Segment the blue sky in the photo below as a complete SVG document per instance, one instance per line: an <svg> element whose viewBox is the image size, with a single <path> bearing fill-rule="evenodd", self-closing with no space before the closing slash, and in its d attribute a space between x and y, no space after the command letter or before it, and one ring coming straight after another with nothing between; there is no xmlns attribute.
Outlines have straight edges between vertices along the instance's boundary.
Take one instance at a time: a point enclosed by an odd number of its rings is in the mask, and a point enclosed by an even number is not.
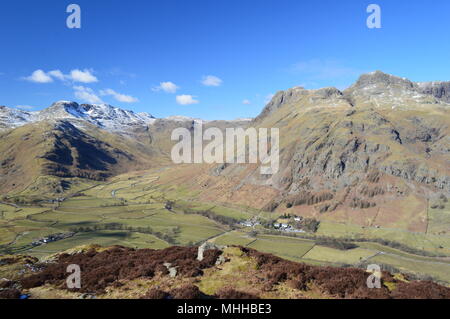
<svg viewBox="0 0 450 319"><path fill-rule="evenodd" d="M139 112L148 112L157 117L182 115L211 119L230 119L255 116L261 111L269 94L298 85L310 88L333 86L343 89L356 80L359 74L377 69L417 81L450 80L450 18L450 0L408 0L370 1L350 0L344 1L256 0L70 0L2 0L0 4L0 105L39 110L58 100L74 100L78 102L100 101ZM382 10L382 29L368 29L366 8L371 3L379 4ZM81 6L81 29L68 29L66 8L71 2ZM159 85L165 81L164 89Z"/></svg>

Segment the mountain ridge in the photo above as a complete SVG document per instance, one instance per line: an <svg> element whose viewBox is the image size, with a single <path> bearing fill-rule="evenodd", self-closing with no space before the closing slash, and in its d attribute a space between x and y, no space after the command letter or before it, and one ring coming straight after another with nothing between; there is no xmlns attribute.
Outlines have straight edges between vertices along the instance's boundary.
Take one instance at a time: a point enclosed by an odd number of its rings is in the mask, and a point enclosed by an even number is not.
<svg viewBox="0 0 450 319"><path fill-rule="evenodd" d="M358 265L361 260L384 264L447 282L450 229L449 209L450 187L450 117L446 94L446 83L436 82L424 84L378 72L362 76L352 87L342 91L332 87L313 90L296 87L277 93L257 118L250 121L201 121L205 130L214 126L224 133L227 128L277 128L279 132L279 170L273 174L261 174L261 163L225 163L173 164L170 153L177 142L171 140L173 129L183 128L192 133L199 119L177 116L164 119L151 118L114 109L62 101L41 112L41 120L33 113L0 108L0 114L9 114L5 121L21 124L14 128L0 130L0 189L3 215L10 219L2 222L9 235L3 241L18 250L43 236L27 234L48 222L48 236L69 231L79 233L82 240L86 234L92 243L102 242L106 233L116 244L123 231L132 234L123 241L125 247L129 244L166 246L160 239L170 244L190 245L205 240L212 242L244 244L270 252L307 260L334 261L336 257L342 262ZM34 211L29 218L21 209ZM144 234L150 239L142 241ZM405 264L405 257L412 261ZM297 237L293 243L289 237Z"/></svg>
<svg viewBox="0 0 450 319"><path fill-rule="evenodd" d="M11 124L9 128L13 128L24 125L29 123L47 120L59 120L63 119L82 120L106 129L119 130L124 126L137 124L142 126L152 122L155 118L151 115L147 113L136 113L132 111L122 109L105 104L79 104L75 102L62 100L54 103L50 106L40 111L31 112L18 110L13 108L3 107L0 108L0 125L3 121L3 127L8 128L7 123Z"/></svg>
<svg viewBox="0 0 450 319"><path fill-rule="evenodd" d="M210 121L181 115L171 116L164 118L156 118L150 114L145 112L136 113L130 110L126 110L106 104L79 104L73 101L57 101L50 106L42 110L32 112L4 106L0 106L0 130L13 129L27 124L45 121L54 121L65 120L74 121L75 124L82 124L82 122L87 122L103 129L114 131L121 131L131 129L138 127L143 127L154 124L156 120L174 122L201 122L205 123L218 121L214 120ZM234 120L217 120L223 122L248 122L253 119L238 118Z"/></svg>
<svg viewBox="0 0 450 319"><path fill-rule="evenodd" d="M297 87L278 92L253 121L205 121L203 126L224 129L230 127L280 128L280 169L275 175L259 175L258 164L221 164L176 166L171 161L171 131L182 126L191 132L197 120L183 117L174 117L167 119L149 119L151 123L120 125L118 130L109 130L98 124L99 118L106 122L104 113L87 105L60 103L53 106L64 113L58 117L67 116L65 106L71 106L71 111L80 111L82 115L89 112L89 122L82 116L70 117L67 121L79 130L81 143L61 132L55 135L64 137L58 142L58 138L51 139L52 145L46 144L45 132L55 124L47 124L47 119L29 124L1 133L0 149L3 153L0 165L7 177L0 187L5 191L18 191L44 172L54 176L94 177L104 179L137 169L166 165L174 176L180 175L179 183L199 191L200 197L249 206L282 213L289 213L318 218L353 218L363 225L367 220L378 219L380 224L394 226L408 219L402 226L414 231L422 231L427 228L426 208L429 202L440 207L444 198L450 197L450 119L448 115L449 104L434 96L443 93L420 93L429 86L379 72L363 75L349 89L342 91L332 87L312 90ZM98 166L96 160L88 161L89 165L80 171L78 163L86 158L86 142L117 161ZM71 155L74 163L65 163L62 157L44 156L48 154L58 154L62 150ZM17 180L24 167L30 167L28 180L18 185ZM32 149L35 162L19 156L24 149ZM29 112L13 113L17 120L31 116ZM125 151L128 156L119 156L115 150ZM443 83L430 86L441 87ZM70 173L61 175L62 170Z"/></svg>
<svg viewBox="0 0 450 319"><path fill-rule="evenodd" d="M297 86L286 90L278 91L266 105L261 112L255 119L257 121L270 114L284 104L300 100L307 96L311 104L331 106L347 105L353 107L357 100L367 100L360 105L380 107L387 104L383 100L389 99L394 104L389 107L395 107L406 104L405 102L421 104L433 104L445 107L450 107L450 81L414 82L404 78L378 71L362 74L353 85L342 91L334 87L328 87L317 89L306 89ZM73 120L86 121L101 128L117 131L125 130L135 126L144 126L153 124L156 118L150 114L143 112L137 113L106 104L78 104L77 102L60 100L40 111L26 111L0 105L0 129L12 129L33 122L49 120L69 119ZM176 122L193 121L212 122L184 116L175 115L159 119ZM254 119L245 119L246 122Z"/></svg>
<svg viewBox="0 0 450 319"><path fill-rule="evenodd" d="M396 104L406 104L402 100L419 104L431 104L440 105L443 107L450 107L450 82L413 82L408 79L385 73L381 71L375 71L363 74L351 86L342 91L334 87L328 87L317 89L305 89L299 86L277 92L255 119L259 120L270 114L284 104L289 103L297 102L306 96L315 103L327 100L326 106L340 106L346 105L352 107L359 103L362 107L382 107L388 103L381 100L392 100L395 104L388 107L396 107Z"/></svg>

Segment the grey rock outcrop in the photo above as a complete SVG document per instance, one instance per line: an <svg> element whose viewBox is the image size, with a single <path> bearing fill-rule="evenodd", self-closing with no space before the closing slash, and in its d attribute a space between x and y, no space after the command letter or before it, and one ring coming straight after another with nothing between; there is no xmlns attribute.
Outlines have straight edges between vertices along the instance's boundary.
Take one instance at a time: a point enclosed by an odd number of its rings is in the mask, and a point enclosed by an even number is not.
<svg viewBox="0 0 450 319"><path fill-rule="evenodd" d="M421 92L427 94L431 95L439 99L448 103L450 103L450 81L446 82L419 82L418 85Z"/></svg>
<svg viewBox="0 0 450 319"><path fill-rule="evenodd" d="M204 258L204 253L208 250L212 250L216 249L221 250L223 249L223 246L219 246L209 242L206 242L199 246L198 251L197 260L202 261Z"/></svg>
<svg viewBox="0 0 450 319"><path fill-rule="evenodd" d="M176 277L177 273L177 267L172 267L172 264L170 263L164 263L163 265L166 267L169 272L169 276L172 278Z"/></svg>

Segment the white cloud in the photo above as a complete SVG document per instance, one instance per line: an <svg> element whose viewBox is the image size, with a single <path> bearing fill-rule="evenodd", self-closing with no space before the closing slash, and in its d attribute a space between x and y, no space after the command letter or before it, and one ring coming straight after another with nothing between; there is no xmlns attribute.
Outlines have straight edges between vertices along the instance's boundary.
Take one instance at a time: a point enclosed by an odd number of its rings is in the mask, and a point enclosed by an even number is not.
<svg viewBox="0 0 450 319"><path fill-rule="evenodd" d="M250 105L251 103L251 101L247 99L244 99L242 102L242 104L246 105Z"/></svg>
<svg viewBox="0 0 450 319"><path fill-rule="evenodd" d="M207 75L209 76L204 76L202 80L202 84L206 86L213 86L217 87L221 85L224 82L219 78L218 77L211 75Z"/></svg>
<svg viewBox="0 0 450 319"><path fill-rule="evenodd" d="M94 91L90 88L82 86L74 86L73 89L75 90L74 94L77 98L92 104L99 104L104 103L101 99L101 98L96 95Z"/></svg>
<svg viewBox="0 0 450 319"><path fill-rule="evenodd" d="M113 96L117 101L125 103L131 103L138 102L138 99L129 95L122 94L115 91L111 89L107 89L105 90L101 90L99 94L104 96L107 95Z"/></svg>
<svg viewBox="0 0 450 319"><path fill-rule="evenodd" d="M169 82L161 82L160 85L153 88L151 89L156 92L161 90L167 93L176 93L176 92L179 88L177 85L172 82L168 81Z"/></svg>
<svg viewBox="0 0 450 319"><path fill-rule="evenodd" d="M49 72L48 71L48 75L59 80L63 81L65 80L67 76L66 76L59 70L53 70Z"/></svg>
<svg viewBox="0 0 450 319"><path fill-rule="evenodd" d="M194 96L190 95L180 95L176 97L176 99L177 103L181 105L188 105L195 104L199 103L199 101L194 99Z"/></svg>
<svg viewBox="0 0 450 319"><path fill-rule="evenodd" d="M92 70L86 70L88 69L83 70L75 69L70 72L70 76L71 80L75 82L88 83L98 82L98 79L92 74Z"/></svg>
<svg viewBox="0 0 450 319"><path fill-rule="evenodd" d="M42 70L40 69L39 69L35 71L29 76L24 78L25 80L36 83L49 83L53 82L53 80L51 76L50 76Z"/></svg>
<svg viewBox="0 0 450 319"><path fill-rule="evenodd" d="M26 80L37 83L51 83L56 79L62 81L69 81L85 83L89 83L98 82L98 79L93 75L93 71L85 69L85 70L74 69L68 75L64 74L59 70L54 70L47 72L40 69L34 71L30 76L23 78Z"/></svg>

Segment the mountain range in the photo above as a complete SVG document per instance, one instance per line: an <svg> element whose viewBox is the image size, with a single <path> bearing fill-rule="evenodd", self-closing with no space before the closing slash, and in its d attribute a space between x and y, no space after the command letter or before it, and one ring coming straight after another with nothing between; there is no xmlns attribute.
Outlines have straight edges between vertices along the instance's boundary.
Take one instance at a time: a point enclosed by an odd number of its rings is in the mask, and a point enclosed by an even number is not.
<svg viewBox="0 0 450 319"><path fill-rule="evenodd" d="M147 113L136 113L107 105L78 104L74 102L60 101L39 112L29 112L0 106L0 189L3 194L18 194L25 192L48 194L70 192L70 187L64 187L64 179L73 178L104 180L121 173L159 167L169 168L179 178L177 182L197 190L200 198L243 205L270 211L290 212L320 218L324 216L333 220L349 220L362 224L374 219L379 225L400 226L412 231L427 231L427 208L429 203L438 207L450 196L450 82L415 82L377 71L363 75L344 92L332 87L313 90L296 87L277 93L256 118L249 120L223 121L203 121L205 126L224 129L228 127L278 127L280 131L280 171L273 175L260 175L257 164L219 164L172 165L169 152L174 143L170 139L172 130L180 126L192 129L197 119L182 117L158 119Z"/></svg>

